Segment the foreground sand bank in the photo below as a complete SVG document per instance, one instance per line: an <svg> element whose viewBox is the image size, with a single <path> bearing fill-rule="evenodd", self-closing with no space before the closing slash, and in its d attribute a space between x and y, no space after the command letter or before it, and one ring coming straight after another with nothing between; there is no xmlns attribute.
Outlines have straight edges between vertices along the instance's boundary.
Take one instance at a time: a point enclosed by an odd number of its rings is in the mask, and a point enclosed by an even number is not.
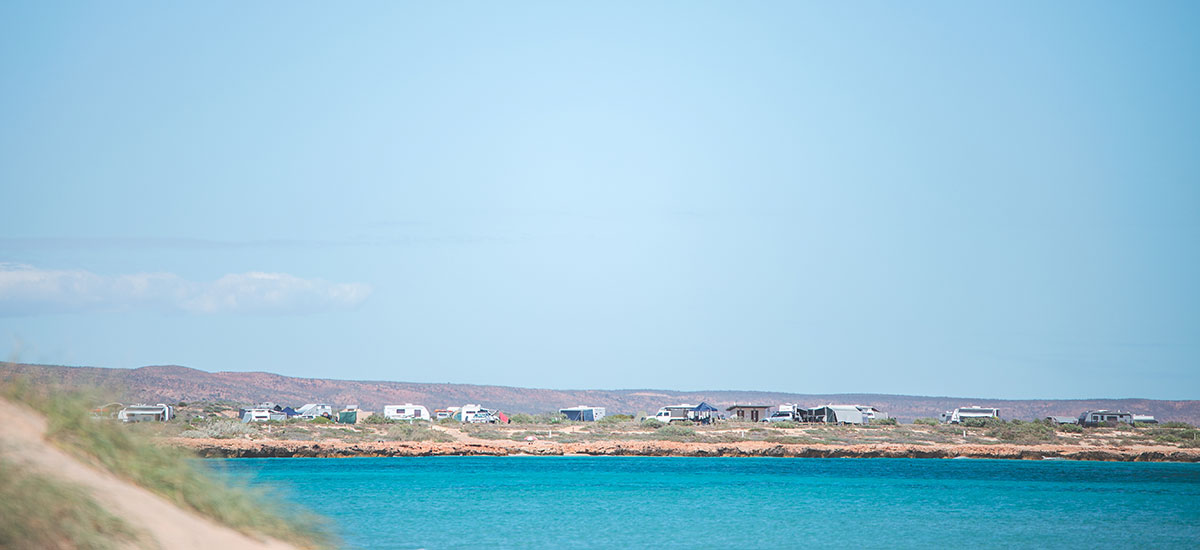
<svg viewBox="0 0 1200 550"><path fill-rule="evenodd" d="M666 441L608 441L581 443L485 441L425 442L366 442L270 440L168 438L167 444L188 448L207 458L334 457L464 456L557 455L627 456L865 458L974 458L1038 460L1053 459L1142 462L1200 462L1200 449L1183 449L1167 446L1145 446L1113 447L997 444L993 445L918 445L896 444L831 445L785 444L752 441L729 443L689 443Z"/></svg>
<svg viewBox="0 0 1200 550"><path fill-rule="evenodd" d="M133 545L138 548L188 549L205 550L216 548L227 550L296 550L293 545L267 538L254 538L219 524L194 512L179 507L160 496L127 480L120 478L96 464L89 463L51 444L46 438L48 426L46 419L31 409L0 398L0 414L5 420L0 427L0 454L26 465L38 472L82 487L107 508L150 537L149 546Z"/></svg>

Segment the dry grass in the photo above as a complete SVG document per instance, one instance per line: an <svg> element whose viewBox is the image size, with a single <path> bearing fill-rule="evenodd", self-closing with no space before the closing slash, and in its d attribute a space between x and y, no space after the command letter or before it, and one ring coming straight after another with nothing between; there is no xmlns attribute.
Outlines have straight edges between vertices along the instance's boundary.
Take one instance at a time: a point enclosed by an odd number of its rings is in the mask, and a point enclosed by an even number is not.
<svg viewBox="0 0 1200 550"><path fill-rule="evenodd" d="M149 539L100 505L83 488L39 474L22 465L0 458L0 548L107 550L132 546L140 548L156 548Z"/></svg>
<svg viewBox="0 0 1200 550"><path fill-rule="evenodd" d="M151 428L91 418L88 413L90 403L99 402L95 398L10 381L0 388L0 393L13 400L22 402L44 414L49 422L47 438L66 451L94 463L177 504L246 534L268 536L306 548L330 547L333 543L320 518L283 509L266 493L232 485L214 475L196 462L195 456L184 450L155 444L144 432L162 432Z"/></svg>

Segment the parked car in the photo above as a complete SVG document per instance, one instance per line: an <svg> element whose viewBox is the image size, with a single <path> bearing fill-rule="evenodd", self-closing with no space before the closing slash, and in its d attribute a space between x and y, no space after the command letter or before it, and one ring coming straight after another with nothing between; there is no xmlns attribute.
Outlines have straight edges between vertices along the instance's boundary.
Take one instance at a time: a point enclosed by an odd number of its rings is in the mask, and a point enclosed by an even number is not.
<svg viewBox="0 0 1200 550"><path fill-rule="evenodd" d="M772 423L776 422L791 421L796 421L794 414L790 412L778 411L769 416L761 421L763 422Z"/></svg>

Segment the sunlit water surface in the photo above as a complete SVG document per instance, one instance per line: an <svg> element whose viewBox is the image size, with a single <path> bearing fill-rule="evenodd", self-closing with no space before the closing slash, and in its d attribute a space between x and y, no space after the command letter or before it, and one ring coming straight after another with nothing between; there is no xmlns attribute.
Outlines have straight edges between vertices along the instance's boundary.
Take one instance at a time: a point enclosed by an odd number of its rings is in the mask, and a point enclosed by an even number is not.
<svg viewBox="0 0 1200 550"><path fill-rule="evenodd" d="M416 458L286 459L238 459L207 462L244 483L277 489L297 505L328 516L347 547L364 549L451 548L606 548L798 548L819 544L839 548L1200 548L1200 464L969 460L605 457L422 457Z"/></svg>

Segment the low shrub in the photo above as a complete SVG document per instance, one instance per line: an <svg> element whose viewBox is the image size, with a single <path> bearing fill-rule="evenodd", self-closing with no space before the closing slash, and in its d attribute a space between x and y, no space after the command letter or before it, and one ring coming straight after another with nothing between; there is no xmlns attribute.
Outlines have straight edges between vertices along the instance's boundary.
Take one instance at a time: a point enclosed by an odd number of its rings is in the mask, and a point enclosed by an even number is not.
<svg viewBox="0 0 1200 550"><path fill-rule="evenodd" d="M899 423L897 419L893 418L885 418L883 419L872 420L870 423L871 425L882 426L897 426Z"/></svg>
<svg viewBox="0 0 1200 550"><path fill-rule="evenodd" d="M916 418L912 423L916 425L925 425L936 426L940 424L940 420L933 418Z"/></svg>
<svg viewBox="0 0 1200 550"><path fill-rule="evenodd" d="M533 415L525 413L516 413L509 416L510 422L516 424L530 424L535 423L536 420Z"/></svg>
<svg viewBox="0 0 1200 550"><path fill-rule="evenodd" d="M378 413L373 413L362 421L364 422L362 423L374 425L387 424L393 424L397 421L388 418Z"/></svg>
<svg viewBox="0 0 1200 550"><path fill-rule="evenodd" d="M607 425L616 424L633 420L633 417L631 415L619 414L613 415L608 415L600 419L598 423Z"/></svg>
<svg viewBox="0 0 1200 550"><path fill-rule="evenodd" d="M227 419L215 419L194 425L192 429L183 431L179 436L186 438L206 438L225 439L258 433L257 429L244 422Z"/></svg>
<svg viewBox="0 0 1200 550"><path fill-rule="evenodd" d="M1083 426L1076 424L1059 424L1056 428L1058 431L1068 433L1082 433L1085 431Z"/></svg>
<svg viewBox="0 0 1200 550"><path fill-rule="evenodd" d="M1157 427L1173 429L1185 429L1194 428L1194 426L1188 423L1184 422L1172 421L1173 422L1168 422L1157 425Z"/></svg>
<svg viewBox="0 0 1200 550"><path fill-rule="evenodd" d="M800 426L800 424L796 422L790 421L781 421L777 422L773 422L766 424L772 428L785 429L796 428Z"/></svg>
<svg viewBox="0 0 1200 550"><path fill-rule="evenodd" d="M1023 422L1018 419L1011 422L991 422L986 435L1003 441L1022 442L1041 442L1053 440L1056 436L1054 427L1044 422Z"/></svg>
<svg viewBox="0 0 1200 550"><path fill-rule="evenodd" d="M653 429L658 430L668 425L654 418L647 418L641 422L641 426L645 428Z"/></svg>
<svg viewBox="0 0 1200 550"><path fill-rule="evenodd" d="M665 439L679 441L685 441L696 437L697 433L693 428L672 424L668 424L657 429L654 435L656 439Z"/></svg>
<svg viewBox="0 0 1200 550"><path fill-rule="evenodd" d="M333 422L331 418L323 416L318 416L309 421L312 424L332 424Z"/></svg>
<svg viewBox="0 0 1200 550"><path fill-rule="evenodd" d="M991 427L1003 424L1005 421L995 418L969 418L961 421L960 425L964 427L977 428Z"/></svg>
<svg viewBox="0 0 1200 550"><path fill-rule="evenodd" d="M1185 427L1157 427L1146 430L1147 435L1159 442L1180 444L1189 443L1195 443L1200 441L1200 430L1184 424Z"/></svg>
<svg viewBox="0 0 1200 550"><path fill-rule="evenodd" d="M391 440L408 441L443 441L448 442L453 440L450 436L440 431L433 429L426 423L399 423L389 426L386 433L386 437Z"/></svg>

